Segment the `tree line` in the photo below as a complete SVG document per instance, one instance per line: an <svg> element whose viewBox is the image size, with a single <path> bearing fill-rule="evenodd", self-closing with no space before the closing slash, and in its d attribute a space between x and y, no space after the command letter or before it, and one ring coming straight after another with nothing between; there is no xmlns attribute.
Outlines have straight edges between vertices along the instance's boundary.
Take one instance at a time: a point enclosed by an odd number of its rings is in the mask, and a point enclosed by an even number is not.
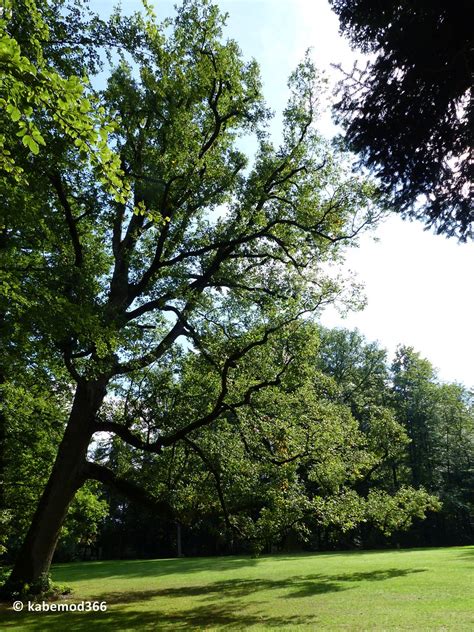
<svg viewBox="0 0 474 632"><path fill-rule="evenodd" d="M431 364L409 347L400 346L391 364L383 347L366 341L359 332L304 324L299 358L290 384L286 380L261 400L254 400L242 419L230 414L216 426L207 426L160 455L136 454L130 446L105 436L94 445L95 459L147 489L167 507L166 514L146 497L138 498L91 484L82 488L73 501L60 536L57 560L75 559L172 556L178 554L178 534L182 541L179 549L186 555L271 551L295 546L311 550L359 547L461 545L473 541L474 507L471 491L474 483L474 410L472 393L460 384L439 382ZM57 410L52 415L37 390L25 407L25 394L11 400L6 478L11 521L6 531L9 559L13 559L25 533L52 464L61 436ZM143 415L143 401L154 419L163 392L162 377L156 374L110 402L106 416ZM196 391L204 387L198 367L191 368ZM18 452L25 454L19 469Z"/></svg>

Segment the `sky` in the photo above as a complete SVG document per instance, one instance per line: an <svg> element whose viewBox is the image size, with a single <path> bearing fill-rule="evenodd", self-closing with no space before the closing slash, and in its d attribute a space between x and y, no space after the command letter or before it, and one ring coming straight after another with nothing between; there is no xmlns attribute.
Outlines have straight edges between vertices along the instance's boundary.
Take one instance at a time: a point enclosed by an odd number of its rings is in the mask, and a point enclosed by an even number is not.
<svg viewBox="0 0 474 632"><path fill-rule="evenodd" d="M348 251L346 265L365 286L367 306L362 312L352 313L343 320L333 308L327 308L320 321L326 326L357 327L369 341L378 341L392 356L398 344L410 345L433 363L441 380L462 382L469 387L474 387L474 293L471 288L474 265L474 244L463 244L425 231L422 223L405 221L393 214L372 233L362 237L359 247ZM326 0L217 0L220 9L229 14L226 35L238 41L245 59L255 58L260 64L266 101L276 113L271 131L277 141L282 112L288 96L287 79L309 47L317 67L325 72L332 86L340 75L331 64L340 64L349 70L358 56L351 50L349 44L338 32L338 20ZM151 0L158 17L172 16L174 1ZM328 137L338 131L332 122L329 107L321 116L320 130ZM91 7L105 14L117 3L113 0L91 0ZM141 6L137 0L122 0L122 12L129 13ZM330 90L326 100L329 106Z"/></svg>

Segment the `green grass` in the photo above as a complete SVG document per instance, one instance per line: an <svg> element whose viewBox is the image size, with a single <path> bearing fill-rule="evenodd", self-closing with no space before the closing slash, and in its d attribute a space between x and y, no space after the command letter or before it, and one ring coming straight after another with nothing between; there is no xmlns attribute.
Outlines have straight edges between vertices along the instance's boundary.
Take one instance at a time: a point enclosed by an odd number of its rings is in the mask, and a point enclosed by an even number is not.
<svg viewBox="0 0 474 632"><path fill-rule="evenodd" d="M268 556L257 559L238 557L97 562L56 565L53 570L53 581L70 584L75 591L68 601L94 600L107 601L107 613L16 613L6 609L0 612L0 630L75 632L97 630L271 630L412 630L418 632L436 630L474 630L474 546L454 548Z"/></svg>

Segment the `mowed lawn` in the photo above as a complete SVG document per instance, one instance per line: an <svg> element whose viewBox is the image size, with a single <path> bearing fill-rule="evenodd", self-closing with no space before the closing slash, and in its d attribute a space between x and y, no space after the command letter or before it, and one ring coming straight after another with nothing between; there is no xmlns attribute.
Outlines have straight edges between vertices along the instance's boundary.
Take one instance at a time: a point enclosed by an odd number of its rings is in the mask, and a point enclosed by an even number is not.
<svg viewBox="0 0 474 632"><path fill-rule="evenodd" d="M351 552L266 556L256 559L245 557L203 558L75 563L54 566L54 581L68 584L75 590L68 602L87 600L107 601L108 610L104 613L15 613L10 609L1 609L0 630L44 631L127 630L361 630L465 630L474 631L474 547L363 552Z"/></svg>

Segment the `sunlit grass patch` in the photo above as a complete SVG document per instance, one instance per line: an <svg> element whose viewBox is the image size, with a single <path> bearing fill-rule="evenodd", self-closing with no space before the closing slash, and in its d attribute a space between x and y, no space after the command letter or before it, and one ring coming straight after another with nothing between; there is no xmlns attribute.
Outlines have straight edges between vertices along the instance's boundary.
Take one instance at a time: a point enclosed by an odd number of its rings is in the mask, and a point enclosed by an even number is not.
<svg viewBox="0 0 474 632"><path fill-rule="evenodd" d="M56 565L53 570L53 581L70 584L75 591L67 602L94 601L107 602L107 612L81 613L14 612L3 610L1 629L83 631L91 628L113 630L273 630L415 630L421 632L435 630L474 630L474 547L284 555L254 558L246 557L199 558L163 560L110 561Z"/></svg>

